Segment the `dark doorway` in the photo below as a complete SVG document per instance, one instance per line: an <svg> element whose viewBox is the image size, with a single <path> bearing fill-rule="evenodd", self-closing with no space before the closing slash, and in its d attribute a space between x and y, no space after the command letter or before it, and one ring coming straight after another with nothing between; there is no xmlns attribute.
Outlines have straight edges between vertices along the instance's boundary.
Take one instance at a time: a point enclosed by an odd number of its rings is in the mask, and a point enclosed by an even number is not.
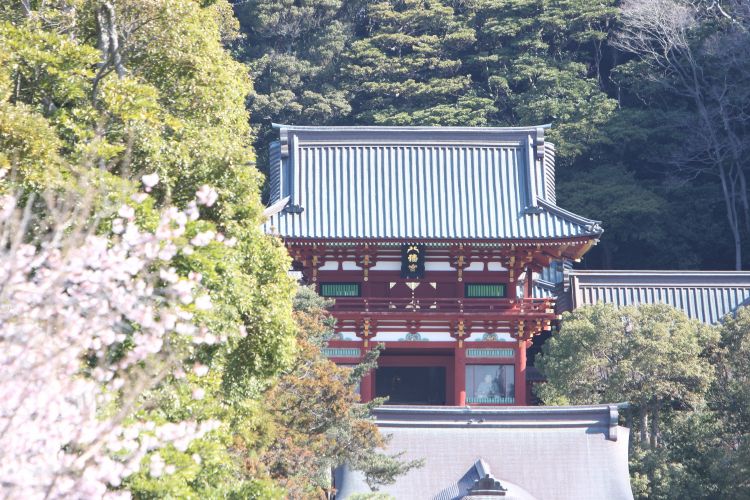
<svg viewBox="0 0 750 500"><path fill-rule="evenodd" d="M376 397L389 397L387 404L441 405L446 405L446 367L379 367L376 371Z"/></svg>

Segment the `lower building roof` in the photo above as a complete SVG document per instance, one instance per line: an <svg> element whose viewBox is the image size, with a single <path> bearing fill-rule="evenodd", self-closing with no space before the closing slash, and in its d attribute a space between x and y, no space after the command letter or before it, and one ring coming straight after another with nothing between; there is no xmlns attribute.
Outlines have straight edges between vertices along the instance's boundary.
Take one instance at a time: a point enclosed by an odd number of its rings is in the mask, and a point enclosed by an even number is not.
<svg viewBox="0 0 750 500"><path fill-rule="evenodd" d="M710 324L717 323L728 314L733 314L739 307L750 304L750 272L732 271L631 271L612 270L590 271L575 270L570 272L571 288L573 308L600 303L608 303L619 306L662 303L673 306L683 311L691 318Z"/></svg>
<svg viewBox="0 0 750 500"><path fill-rule="evenodd" d="M389 454L401 453L404 460L424 459L424 465L398 478L395 483L381 487L378 491L398 499L446 499L478 498L486 485L497 482L506 490L505 499L632 499L628 468L628 429L619 426L617 404L573 407L429 407L387 406L375 410L376 422L382 433L391 437L386 450ZM336 499L346 499L357 493L372 492L360 474L341 467L335 474Z"/></svg>

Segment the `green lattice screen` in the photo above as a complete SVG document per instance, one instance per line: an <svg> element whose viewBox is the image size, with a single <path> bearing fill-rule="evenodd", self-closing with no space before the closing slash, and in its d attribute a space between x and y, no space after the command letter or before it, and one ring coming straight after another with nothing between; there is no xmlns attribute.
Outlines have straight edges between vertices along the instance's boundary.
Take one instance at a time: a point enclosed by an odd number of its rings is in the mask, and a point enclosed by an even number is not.
<svg viewBox="0 0 750 500"><path fill-rule="evenodd" d="M473 283L467 283L465 286L465 296L468 298L500 298L505 297L506 288L505 284L489 283L483 283L479 284Z"/></svg>
<svg viewBox="0 0 750 500"><path fill-rule="evenodd" d="M356 297L360 296L360 283L320 283L320 294L324 297Z"/></svg>

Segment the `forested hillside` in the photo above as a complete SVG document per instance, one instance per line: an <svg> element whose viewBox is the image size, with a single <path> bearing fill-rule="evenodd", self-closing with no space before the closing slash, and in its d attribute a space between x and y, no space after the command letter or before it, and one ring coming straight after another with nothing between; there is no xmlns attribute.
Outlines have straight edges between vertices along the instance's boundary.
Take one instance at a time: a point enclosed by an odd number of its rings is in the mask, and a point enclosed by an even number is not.
<svg viewBox="0 0 750 500"><path fill-rule="evenodd" d="M265 151L272 136L270 121L298 124L358 124L491 126L553 124L550 136L558 149L558 203L569 210L604 221L605 233L600 244L590 252L582 266L592 268L721 269L747 268L750 215L746 181L748 141L746 109L750 102L750 6L744 1L616 0L371 0L235 0L234 6L244 37L233 45L238 57L251 65L256 89L249 100L261 170L268 168Z"/></svg>

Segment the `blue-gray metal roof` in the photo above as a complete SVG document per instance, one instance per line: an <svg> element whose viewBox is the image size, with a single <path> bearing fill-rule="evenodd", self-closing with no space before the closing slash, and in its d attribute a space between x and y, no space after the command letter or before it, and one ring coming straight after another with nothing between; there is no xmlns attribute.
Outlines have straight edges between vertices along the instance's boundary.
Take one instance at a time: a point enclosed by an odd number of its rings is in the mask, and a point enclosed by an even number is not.
<svg viewBox="0 0 750 500"><path fill-rule="evenodd" d="M628 429L617 425L618 413L615 404L578 407L382 407L375 410L376 422L382 433L392 437L385 451L390 454L401 453L404 460L424 459L424 466L410 471L390 485L381 486L379 491L394 498L415 500L426 499L452 500L464 498L477 476L489 473L509 490L505 498L526 499L613 499L632 499L628 469ZM361 475L342 467L335 476L338 500L370 491Z"/></svg>
<svg viewBox="0 0 750 500"><path fill-rule="evenodd" d="M574 271L570 272L572 298L574 308L601 302L622 306L659 303L671 305L683 311L690 317L708 324L715 324L728 314L734 313L738 308L750 303L750 272L678 271Z"/></svg>
<svg viewBox="0 0 750 500"><path fill-rule="evenodd" d="M379 127L280 127L280 140L271 146L270 204L278 208L268 211L264 230L290 238L353 239L539 239L595 237L602 233L598 222L575 215L556 206L554 191L554 151L550 144L545 145L543 128Z"/></svg>

